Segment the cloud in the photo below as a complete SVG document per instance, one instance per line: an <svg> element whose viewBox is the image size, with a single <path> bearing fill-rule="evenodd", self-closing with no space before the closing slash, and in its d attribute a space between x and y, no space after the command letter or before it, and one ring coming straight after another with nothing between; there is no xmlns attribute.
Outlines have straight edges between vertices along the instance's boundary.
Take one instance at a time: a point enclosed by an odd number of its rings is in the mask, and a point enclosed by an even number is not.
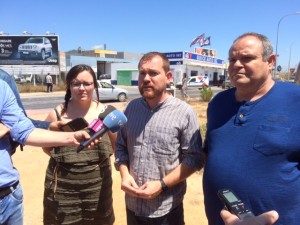
<svg viewBox="0 0 300 225"><path fill-rule="evenodd" d="M103 49L104 47L104 45L95 45L95 47L94 45L92 49Z"/></svg>

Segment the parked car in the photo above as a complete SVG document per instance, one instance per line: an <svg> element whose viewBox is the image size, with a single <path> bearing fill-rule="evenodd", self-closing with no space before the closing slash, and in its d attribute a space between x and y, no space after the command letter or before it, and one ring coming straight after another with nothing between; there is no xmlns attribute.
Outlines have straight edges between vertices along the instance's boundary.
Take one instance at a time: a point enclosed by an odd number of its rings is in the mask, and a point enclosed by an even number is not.
<svg viewBox="0 0 300 225"><path fill-rule="evenodd" d="M99 80L104 79L111 79L111 75L109 74L100 74L98 77Z"/></svg>
<svg viewBox="0 0 300 225"><path fill-rule="evenodd" d="M112 84L111 83L111 75L109 74L102 74L98 76L98 80Z"/></svg>
<svg viewBox="0 0 300 225"><path fill-rule="evenodd" d="M209 80L208 76L192 76L194 77L190 77L187 82L187 87L197 87L201 89L204 86L209 86ZM182 85L182 84L181 80L179 83L178 81L175 87L179 89L181 89Z"/></svg>
<svg viewBox="0 0 300 225"><path fill-rule="evenodd" d="M97 80L99 86L98 90L99 94L99 97L101 101L112 100L117 100L121 102L125 102L128 97L128 91L124 89L120 88L118 88L109 83L99 80ZM94 97L96 97L96 93L94 91Z"/></svg>
<svg viewBox="0 0 300 225"><path fill-rule="evenodd" d="M18 47L18 51L20 55L21 59L28 58L40 58L41 60L45 60L47 56L50 57L52 56L52 45L49 39L44 37L30 37L24 44L20 44Z"/></svg>
<svg viewBox="0 0 300 225"><path fill-rule="evenodd" d="M26 83L26 80L24 76L20 75L16 76L18 75L14 75L14 79L16 83L22 84Z"/></svg>
<svg viewBox="0 0 300 225"><path fill-rule="evenodd" d="M223 82L222 87L222 89L228 89L234 87L229 78L228 76Z"/></svg>
<svg viewBox="0 0 300 225"><path fill-rule="evenodd" d="M98 81L105 82L111 84L111 80L109 79L101 79Z"/></svg>

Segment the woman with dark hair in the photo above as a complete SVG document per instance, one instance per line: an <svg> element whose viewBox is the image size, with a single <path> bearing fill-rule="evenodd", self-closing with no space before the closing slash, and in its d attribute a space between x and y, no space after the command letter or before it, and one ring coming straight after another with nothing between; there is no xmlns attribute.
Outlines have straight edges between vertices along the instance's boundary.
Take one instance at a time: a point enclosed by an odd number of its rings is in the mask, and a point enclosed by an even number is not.
<svg viewBox="0 0 300 225"><path fill-rule="evenodd" d="M114 223L114 214L112 202L112 182L110 156L112 155L114 150L115 134L108 132L102 139L93 149L77 153L76 148L70 147L62 147L44 148L45 152L51 156L45 178L44 203L44 216L43 220L45 225L71 224L90 225L102 224L111 225ZM98 117L99 112L103 111L105 106L99 102L98 85L94 71L90 66L81 64L71 68L66 77L66 87L65 102L59 105L52 111L48 115L46 119L49 122L61 120L67 122L82 116L89 124ZM97 100L93 100L93 93L96 90Z"/></svg>

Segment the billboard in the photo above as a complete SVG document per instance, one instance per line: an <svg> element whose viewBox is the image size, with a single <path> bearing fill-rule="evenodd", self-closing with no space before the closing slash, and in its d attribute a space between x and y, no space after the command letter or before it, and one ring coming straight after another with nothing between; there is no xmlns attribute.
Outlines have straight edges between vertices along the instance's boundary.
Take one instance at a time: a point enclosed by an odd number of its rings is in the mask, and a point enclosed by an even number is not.
<svg viewBox="0 0 300 225"><path fill-rule="evenodd" d="M209 49L196 47L194 51L194 53L206 56L213 57L217 57L217 55L216 50Z"/></svg>
<svg viewBox="0 0 300 225"><path fill-rule="evenodd" d="M211 57L203 55L193 53L189 52L184 52L184 58L187 59L191 59L193 60L206 62L222 65L224 64L224 60L213 57Z"/></svg>
<svg viewBox="0 0 300 225"><path fill-rule="evenodd" d="M20 36L0 36L0 65L58 65L59 63L58 56L59 58L58 45L58 36L52 36L48 35L42 36L34 36L32 35L28 36L24 35Z"/></svg>

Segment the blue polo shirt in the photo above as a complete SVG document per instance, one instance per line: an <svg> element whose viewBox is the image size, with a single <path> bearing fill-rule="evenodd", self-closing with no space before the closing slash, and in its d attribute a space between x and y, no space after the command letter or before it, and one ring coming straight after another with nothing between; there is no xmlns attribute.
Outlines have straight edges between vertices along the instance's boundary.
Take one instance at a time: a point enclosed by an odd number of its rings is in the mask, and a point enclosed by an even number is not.
<svg viewBox="0 0 300 225"><path fill-rule="evenodd" d="M18 105L15 96L10 88L7 83L0 79L0 122L10 128L10 134L12 139L24 145L24 143L34 128L34 126L30 120L26 117L22 109ZM0 188L6 187L11 185L19 179L19 175L17 171L13 166L10 153L11 148L10 147L9 138L1 138L0 141Z"/></svg>
<svg viewBox="0 0 300 225"><path fill-rule="evenodd" d="M266 95L254 101L237 102L235 98L235 87L220 93L209 103L206 142L205 147L208 157L204 170L203 185L206 213L210 225L224 225L219 212L224 206L217 197L217 191L222 188L230 188L239 196L255 215L271 210L276 210L279 214L279 219L276 225L299 225L300 199L300 86L288 83L276 82Z"/></svg>

